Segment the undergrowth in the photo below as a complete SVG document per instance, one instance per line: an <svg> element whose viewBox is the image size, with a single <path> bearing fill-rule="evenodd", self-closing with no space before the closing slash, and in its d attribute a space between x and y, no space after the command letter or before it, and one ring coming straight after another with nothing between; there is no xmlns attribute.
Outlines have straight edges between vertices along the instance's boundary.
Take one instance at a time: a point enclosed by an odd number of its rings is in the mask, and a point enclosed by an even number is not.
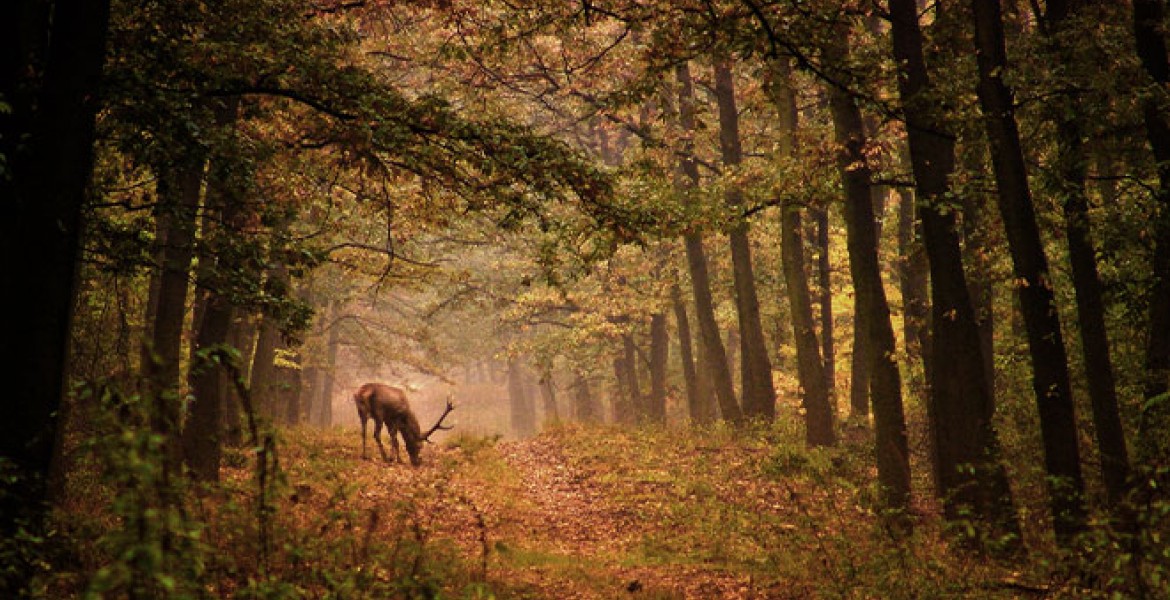
<svg viewBox="0 0 1170 600"><path fill-rule="evenodd" d="M1025 553L997 560L952 544L953 528L941 522L925 481L917 481L912 534L887 526L877 502L874 472L864 436L833 449L806 450L793 424L676 428L560 425L524 443L462 435L426 451L422 469L361 460L357 434L351 430L271 429L274 471L261 488L256 476L262 444L228 450L219 484L176 483L177 504L160 495L161 444L146 426L141 399L106 394L101 413L120 417L95 421L76 451L65 497L54 514L54 535L36 544L43 567L31 595L48 598L490 598L623 597L636 592L641 598L894 598L1135 597L1135 592L1156 598L1167 591L1166 504L1152 502L1141 512L1141 538L1118 536L1104 520L1088 532L1075 552L1031 539ZM9 540L0 551L14 554L19 546Z"/></svg>

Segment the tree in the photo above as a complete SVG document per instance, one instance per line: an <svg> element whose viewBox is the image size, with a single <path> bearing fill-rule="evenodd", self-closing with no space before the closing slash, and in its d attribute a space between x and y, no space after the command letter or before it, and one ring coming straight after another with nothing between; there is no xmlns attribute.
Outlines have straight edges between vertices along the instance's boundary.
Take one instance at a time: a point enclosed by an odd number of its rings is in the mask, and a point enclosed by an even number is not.
<svg viewBox="0 0 1170 600"><path fill-rule="evenodd" d="M878 238L874 217L871 172L866 154L866 138L861 112L850 91L838 86L829 88L829 100L836 140L838 144L837 163L845 194L845 216L850 267L855 293L855 314L867 316L856 320L856 327L864 327L868 378L868 391L875 419L875 450L884 506L902 514L909 508L911 480L908 444L893 329L877 254ZM826 52L839 59L847 57L847 49L832 42ZM848 31L842 29L841 43L848 39Z"/></svg>
<svg viewBox="0 0 1170 600"><path fill-rule="evenodd" d="M0 429L0 469L6 482L16 482L16 490L7 483L0 490L0 535L10 538L22 529L39 534L46 511L47 483L58 432L58 415L65 389L67 345L77 284L76 272L86 193L93 165L94 117L99 107L98 87L105 55L110 2L103 0L20 0L7 6L5 24L0 27L0 127L0 195L6 208L0 229L0 285L11 292L11 318L5 320L0 363L5 370L6 392L3 405L6 416ZM21 595L31 570L17 567L15 581L0 581L0 594Z"/></svg>
<svg viewBox="0 0 1170 600"><path fill-rule="evenodd" d="M1105 320L1105 306L1097 262L1097 252L1090 229L1089 202L1086 187L1088 157L1083 140L1085 113L1081 100L1075 94L1063 94L1053 99L1049 119L1055 123L1057 139L1055 162L1057 193L1063 207L1069 262L1076 296L1077 316L1085 372L1090 374L1087 380L1097 444L1101 459L1100 469L1109 504L1115 507L1122 501L1129 476L1129 461L1118 402L1113 363ZM1077 59L1072 47L1079 29L1069 22L1086 8L1080 0L1049 0L1046 5L1044 32L1051 46L1051 56L1074 72L1084 68L1084 62Z"/></svg>
<svg viewBox="0 0 1170 600"><path fill-rule="evenodd" d="M781 237L782 265L791 313L803 407L805 411L806 441L809 446L824 446L836 444L834 412L831 406L827 388L825 372L813 322L808 276L804 261L804 246L801 234L800 206L787 198L781 202ZM790 64L786 58L775 58L771 65L770 96L778 111L781 134L781 156L794 160L797 155L796 135L798 111Z"/></svg>
<svg viewBox="0 0 1170 600"><path fill-rule="evenodd" d="M1170 443L1166 442L1170 424L1170 403L1167 399L1170 392L1170 120L1166 117L1164 93L1170 82L1170 64L1164 32L1166 10L1164 0L1135 0L1133 4L1134 36L1136 51L1143 68L1153 84L1151 89L1144 91L1141 104L1147 139L1157 166L1158 186L1154 195L1157 202L1157 215L1153 224L1154 251L1152 260L1153 286L1149 293L1148 337L1145 356L1144 405L1139 426L1137 449L1139 460L1146 466L1165 464L1170 457Z"/></svg>
<svg viewBox="0 0 1170 600"><path fill-rule="evenodd" d="M1077 439L1077 430L1065 349L1047 262L1035 216L1013 105L1012 93L1003 80L1007 62L1002 19L998 0L988 2L972 1L979 79L978 92L988 136L998 191L997 198L1008 239L1031 356L1034 389L1039 411L1051 505L1057 538L1064 544L1085 528L1087 519Z"/></svg>
<svg viewBox="0 0 1170 600"><path fill-rule="evenodd" d="M699 364L710 376L721 413L724 419L735 422L743 418L743 411L735 396L726 354L714 313L706 254L703 245L702 232L693 229L685 232L684 243L693 291L696 316L698 322L703 360ZM695 130L694 113L694 93L688 64L684 62L675 67L675 75L678 86L678 108L680 129L687 135ZM693 141L688 140L679 158L679 169L682 174L677 180L679 188L685 193L698 185L699 177L697 166L693 158Z"/></svg>
<svg viewBox="0 0 1170 600"><path fill-rule="evenodd" d="M948 520L963 518L968 512L994 528L1010 533L1018 531L1005 473L998 461L998 441L992 422L994 408L973 308L964 276L954 216L944 205L950 189L948 178L954 169L954 142L942 120L933 112L933 87L923 54L923 38L914 0L890 0L892 54L898 64L898 88L916 186L925 246L930 265L932 346L929 410L935 477Z"/></svg>
<svg viewBox="0 0 1170 600"><path fill-rule="evenodd" d="M728 234L732 257L735 292L741 347L742 412L748 417L762 417L771 421L775 416L775 394L770 363L761 321L746 220L741 219L734 221ZM716 58L714 66L715 91L720 125L719 136L724 168L732 171L742 162L743 156L739 132L739 115L736 105L734 85L730 60L725 58ZM732 183L726 191L726 202L734 209L742 209L742 190Z"/></svg>

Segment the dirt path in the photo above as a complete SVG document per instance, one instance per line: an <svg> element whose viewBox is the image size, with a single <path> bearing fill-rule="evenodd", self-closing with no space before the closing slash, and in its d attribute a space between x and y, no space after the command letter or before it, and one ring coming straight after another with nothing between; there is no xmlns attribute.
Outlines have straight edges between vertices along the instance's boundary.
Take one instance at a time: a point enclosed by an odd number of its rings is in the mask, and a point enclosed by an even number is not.
<svg viewBox="0 0 1170 600"><path fill-rule="evenodd" d="M483 514L492 553L489 557L489 579L505 583L518 597L560 599L650 598L747 598L752 584L744 578L701 564L686 564L661 558L649 560L642 549L648 534L662 535L666 524L640 520L636 504L620 503L610 496L607 484L597 474L571 465L554 439L541 438L500 444L495 448L509 472L500 490L483 490L469 480L457 485ZM502 492L507 496L503 501L495 497Z"/></svg>

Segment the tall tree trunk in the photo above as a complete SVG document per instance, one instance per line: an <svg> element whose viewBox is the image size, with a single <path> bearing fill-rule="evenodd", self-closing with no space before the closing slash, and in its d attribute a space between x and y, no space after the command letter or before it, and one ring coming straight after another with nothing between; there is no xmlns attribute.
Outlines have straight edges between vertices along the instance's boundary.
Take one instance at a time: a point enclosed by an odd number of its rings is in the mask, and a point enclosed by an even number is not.
<svg viewBox="0 0 1170 600"><path fill-rule="evenodd" d="M834 417L827 390L825 372L813 322L808 276L804 262L804 246L801 234L800 206L788 201L782 203L781 239L782 265L792 320L798 367L798 374L805 417L806 443L811 446L833 445L836 441ZM770 94L779 114L782 156L792 159L796 158L796 144L797 114L796 93L791 80L791 67L787 60L777 58L772 64Z"/></svg>
<svg viewBox="0 0 1170 600"><path fill-rule="evenodd" d="M1047 262L1035 216L1014 112L1012 94L1002 78L1007 66L1005 43L999 1L972 0L979 76L978 93L987 129L998 190L998 200L1016 276L1021 283L1019 290L1033 367L1033 385L1039 409L1051 506L1057 538L1066 543L1086 526L1087 511L1084 502L1084 487L1077 443L1077 430L1066 355Z"/></svg>
<svg viewBox="0 0 1170 600"><path fill-rule="evenodd" d="M242 310L235 310L229 328L228 343L238 351L240 378L245 382L249 381L248 371L254 346L256 334L253 320ZM224 445L240 448L244 442L244 438L241 402L234 383L224 379L225 389L221 396L224 400L221 408L222 418L221 427Z"/></svg>
<svg viewBox="0 0 1170 600"><path fill-rule="evenodd" d="M651 315L650 332L651 337L650 348L650 393L647 399L647 416L652 423L665 424L666 420L667 372L669 356L669 335L666 314L657 312Z"/></svg>
<svg viewBox="0 0 1170 600"><path fill-rule="evenodd" d="M625 384L630 405L628 411L628 422L633 423L644 418L646 413L645 400L641 390L641 379L638 363L639 353L635 342L633 333L627 333L622 336L623 363L626 367L624 372L626 379Z"/></svg>
<svg viewBox="0 0 1170 600"><path fill-rule="evenodd" d="M875 424L875 450L884 506L903 515L909 507L911 483L908 444L893 330L878 258L878 241L870 182L871 174L866 155L866 140L861 113L853 97L845 90L833 85L830 90L830 105L836 140L839 146L837 162L845 193L845 217L850 268L855 294L855 313L868 315L857 324L866 326L863 337L867 350L869 381ZM834 47L829 52L846 59L848 51L842 47ZM855 415L868 414L868 410L860 413L855 405ZM900 517L899 522L909 524L908 520Z"/></svg>
<svg viewBox="0 0 1170 600"><path fill-rule="evenodd" d="M550 423L559 422L561 418L557 403L554 377L550 371L545 371L541 376L539 382L539 387L542 400L544 415L544 423Z"/></svg>
<svg viewBox="0 0 1170 600"><path fill-rule="evenodd" d="M890 0L893 55L899 66L898 85L906 123L912 166L916 182L924 241L930 267L932 324L930 390L932 447L935 455L935 478L948 520L974 517L1005 533L1019 532L1005 472L999 460L999 447L992 421L994 406L987 380L975 317L964 276L954 214L945 208L950 189L948 179L954 169L954 143L941 119L934 114L936 104L923 54L923 39L915 0Z"/></svg>
<svg viewBox="0 0 1170 600"><path fill-rule="evenodd" d="M727 366L727 357L714 313L707 260L700 231L689 231L683 236L694 296L696 317L702 342L703 358L699 363L710 379L723 418L732 422L742 420L743 412L735 396L731 373ZM676 67L676 76L679 86L679 117L682 130L688 133L694 131L695 127L693 86L688 65L684 62ZM699 177L697 166L692 157L693 143L689 141L680 158L680 169L684 175L677 180L684 193L694 189L698 185Z"/></svg>
<svg viewBox="0 0 1170 600"><path fill-rule="evenodd" d="M592 395L588 381L582 373L579 371L575 373L573 386L574 390L574 401L576 409L576 418L580 421L586 423L600 422L600 415L601 411Z"/></svg>
<svg viewBox="0 0 1170 600"><path fill-rule="evenodd" d="M0 363L4 370L5 391L2 402L5 418L0 420L0 455L6 459L5 479L16 477L19 494L0 488L0 535L10 539L21 528L38 535L46 512L47 489L64 387L86 189L92 172L95 116L98 106L98 86L104 61L110 3L106 0L59 0L53 3L53 18L48 18L47 4L36 0L18 0L4 10L9 16L0 28L0 95L8 106L0 115L0 155L7 161L0 188L6 212L0 222L0 289L5 290L10 313L0 333ZM34 570L17 565L0 580L0 595L19 596Z"/></svg>
<svg viewBox="0 0 1170 600"><path fill-rule="evenodd" d="M258 329L258 335L253 356L249 387L256 401L256 410L264 417L275 420L278 414L276 403L279 396L279 385L275 360L277 351L281 344L281 330L276 318L268 314L261 314ZM280 288L287 277L287 272L283 264L278 262L270 269L266 286Z"/></svg>
<svg viewBox="0 0 1170 600"><path fill-rule="evenodd" d="M911 378L915 395L925 396L929 387L928 375L931 371L929 364L930 351L929 324L930 310L927 289L927 278L928 266L924 249L918 231L914 196L912 190L903 188L898 190L899 200L898 243L899 253L899 281L903 305L903 330L907 361L919 360L922 364L922 378Z"/></svg>
<svg viewBox="0 0 1170 600"><path fill-rule="evenodd" d="M178 472L181 455L179 438L181 418L182 385L180 379L182 359L182 343L187 311L190 276L194 252L196 221L205 169L205 158L200 150L192 150L181 157L177 163L161 169L158 186L159 201L164 204L165 217L162 227L166 229L167 245L163 253L158 305L151 344L152 354L147 370L153 407L151 417L151 430L163 440L164 460L162 481L165 488Z"/></svg>
<svg viewBox="0 0 1170 600"><path fill-rule="evenodd" d="M695 366L691 332L685 304L680 287L676 282L671 289L671 297L676 320L676 326L679 342L681 369L683 374L689 418L694 422L701 423L713 420L713 415L704 410L704 406L714 407L710 399L701 397L697 372Z"/></svg>
<svg viewBox="0 0 1170 600"><path fill-rule="evenodd" d="M622 343L619 352L612 362L614 374L614 394L612 400L613 418L616 423L628 425L633 424L636 420L635 412L634 391L631 385L631 353L626 352L632 348L627 344L628 335L623 334L621 338Z"/></svg>
<svg viewBox="0 0 1170 600"><path fill-rule="evenodd" d="M194 479L201 481L218 481L221 458L221 448L222 408L225 401L223 394L227 388L224 381L224 374L218 365L218 359L204 353L227 342L234 311L228 299L218 292L212 292L207 299L204 316L192 342L193 355L189 375L189 383L193 398L189 406L189 415L183 429L182 439L184 459Z"/></svg>
<svg viewBox="0 0 1170 600"><path fill-rule="evenodd" d="M192 399L188 407L189 415L183 428L182 441L184 460L195 480L209 482L218 480L222 451L222 408L226 400L224 394L228 387L218 359L205 353L228 342L234 311L227 294L229 281L218 274L234 271L242 267L234 257L238 256L230 247L241 226L241 199L230 176L226 157L218 154L212 158L201 243L197 287L205 294L200 318L194 319L195 336L191 344L189 383ZM231 100L216 107L216 126L223 128L233 127L238 115L238 100Z"/></svg>
<svg viewBox="0 0 1170 600"><path fill-rule="evenodd" d="M1088 198L1086 188L1087 158L1082 136L1083 108L1076 95L1055 97L1049 119L1056 124L1057 139L1056 172L1060 180L1059 194L1063 197L1064 216L1069 259L1076 299L1082 352L1103 479L1110 507L1116 507L1122 501L1129 472L1129 462L1119 408L1109 342L1105 323L1103 294L1096 261L1096 252L1090 230ZM1079 0L1049 0L1046 5L1047 33L1055 45L1054 54L1061 64L1076 65L1077 61L1065 29L1071 12L1082 8Z"/></svg>
<svg viewBox="0 0 1170 600"><path fill-rule="evenodd" d="M280 396L286 400L283 409L283 422L288 425L299 425L302 421L303 386L302 370L295 367L281 367L279 370Z"/></svg>
<svg viewBox="0 0 1170 600"><path fill-rule="evenodd" d="M988 379L988 389L995 393L994 326L994 293L991 263L993 243L990 239L991 225L988 221L988 205L989 195L970 191L961 195L963 256L967 276L968 288L979 329L985 372ZM958 150L965 168L973 178L982 178L986 172L983 150L977 141Z"/></svg>
<svg viewBox="0 0 1170 600"><path fill-rule="evenodd" d="M1144 407L1139 423L1138 442L1136 446L1139 461L1148 466L1170 464L1170 403L1166 396L1170 389L1170 122L1165 115L1165 95L1170 82L1170 64L1165 37L1165 0L1134 0L1134 32L1136 51L1145 70L1155 85L1143 102L1143 115L1148 138L1157 166L1159 184L1155 194L1158 218L1154 224L1153 286L1149 296L1149 319L1146 329L1149 333L1145 355Z"/></svg>
<svg viewBox="0 0 1170 600"><path fill-rule="evenodd" d="M827 202L824 206L811 210L815 226L817 278L820 313L821 333L821 349L823 360L826 392L830 405L835 407L836 370L835 365L835 331L831 269L829 218L829 210Z"/></svg>
<svg viewBox="0 0 1170 600"><path fill-rule="evenodd" d="M332 424L333 410L333 400L336 381L338 351L340 347L340 329L339 320L341 316L341 305L337 300L330 302L329 315L329 332L327 338L327 352L324 381L320 404L319 420L322 426L328 427Z"/></svg>

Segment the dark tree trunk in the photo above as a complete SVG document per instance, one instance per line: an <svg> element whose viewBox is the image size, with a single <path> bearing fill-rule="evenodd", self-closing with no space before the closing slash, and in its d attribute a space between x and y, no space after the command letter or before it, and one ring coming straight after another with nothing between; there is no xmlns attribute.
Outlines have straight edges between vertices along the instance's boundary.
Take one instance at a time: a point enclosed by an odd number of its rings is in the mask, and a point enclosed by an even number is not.
<svg viewBox="0 0 1170 600"><path fill-rule="evenodd" d="M925 397L929 384L927 376L930 372L929 303L927 292L927 280L928 266L925 253L918 231L914 195L910 189L899 189L898 245L899 249L899 281L903 305L903 333L908 361L919 360L922 364L922 374L920 378L912 377L913 387L916 395Z"/></svg>
<svg viewBox="0 0 1170 600"><path fill-rule="evenodd" d="M235 310L227 297L229 281L219 273L232 272L242 267L235 258L238 254L229 248L239 231L242 199L233 187L232 179L225 174L227 159L217 155L211 165L213 176L209 181L202 235L197 286L204 298L199 317L194 320L195 337L191 344L189 383L193 398L188 408L189 414L182 433L183 458L194 479L207 482L218 480L222 451L222 411L228 386L218 358L206 355L212 350L227 343ZM237 117L238 102L234 101L217 107L217 126L232 127Z"/></svg>
<svg viewBox="0 0 1170 600"><path fill-rule="evenodd" d="M992 226L988 222L989 196L971 190L961 196L960 201L962 212L963 260L966 267L968 288L979 329L981 347L984 359L984 368L988 381L988 389L995 393L994 326L994 293L991 266L992 248L994 244L990 239ZM965 167L973 178L982 178L986 172L983 150L978 143L973 143L959 151Z"/></svg>
<svg viewBox="0 0 1170 600"><path fill-rule="evenodd" d="M576 416L579 421L587 423L599 422L601 410L591 393L588 380L579 372L575 374L575 380L573 385L574 391L574 399L576 410Z"/></svg>
<svg viewBox="0 0 1170 600"><path fill-rule="evenodd" d="M217 293L212 293L207 300L206 312L192 345L195 352L189 376L193 399L189 407L189 415L182 435L184 459L194 479L201 481L217 481L221 457L221 446L222 409L226 400L223 395L227 388L224 382L224 373L217 365L217 361L204 353L227 342L233 315L233 308L225 297Z"/></svg>
<svg viewBox="0 0 1170 600"><path fill-rule="evenodd" d="M727 355L723 345L714 312L707 261L701 232L691 231L683 236L694 296L696 317L702 342L703 357L699 367L705 371L711 382L723 418L730 421L741 421L744 415L735 396L731 373L727 366ZM679 111L680 125L684 132L692 132L695 128L693 87L688 66L684 63L676 67L676 75L679 85ZM680 160L680 168L684 176L679 178L680 184L685 190L690 190L697 186L699 178L697 165L691 157L694 144L688 143Z"/></svg>
<svg viewBox="0 0 1170 600"><path fill-rule="evenodd" d="M672 286L671 293L679 341L681 369L683 374L689 416L692 421L698 423L713 421L713 414L705 411L706 407L714 408L709 398L701 398L697 372L695 366L691 332L685 304L680 287L676 284Z"/></svg>
<svg viewBox="0 0 1170 600"><path fill-rule="evenodd" d="M241 310L236 310L228 336L228 341L240 354L240 379L249 383L253 355L256 345L256 321ZM236 387L233 383L227 386L227 390L223 395L223 443L231 447L240 447L243 443L243 409Z"/></svg>
<svg viewBox="0 0 1170 600"><path fill-rule="evenodd" d="M1158 169L1159 183L1155 196L1158 205L1157 220L1154 224L1153 286L1149 296L1149 321L1146 329L1149 333L1145 355L1144 407L1139 424L1137 451L1139 461L1147 466L1170 464L1170 401L1165 400L1170 384L1170 122L1165 115L1161 98L1152 93L1143 103L1143 114L1148 138ZM1165 0L1134 0L1134 33L1136 50L1144 69L1163 95L1170 82L1170 65L1165 38Z"/></svg>
<svg viewBox="0 0 1170 600"><path fill-rule="evenodd" d="M828 204L812 211L815 226L817 277L821 331L820 341L823 361L826 393L830 406L835 406L836 371L835 366L835 330L831 271L829 219Z"/></svg>
<svg viewBox="0 0 1170 600"><path fill-rule="evenodd" d="M1104 301L1090 228L1088 199L1086 188L1087 158L1082 136L1083 108L1078 98L1072 94L1054 99L1050 119L1056 124L1057 138L1056 172L1060 180L1059 192L1063 199L1065 227L1070 265L1076 297L1082 352L1101 466L1101 472L1110 506L1115 508L1122 501L1129 472L1129 462L1119 408L1109 343L1104 317ZM1063 64L1076 65L1077 60L1064 31L1070 12L1080 9L1079 1L1049 0L1047 6L1048 33L1055 44L1055 58Z"/></svg>
<svg viewBox="0 0 1170 600"><path fill-rule="evenodd" d="M307 366L304 370L304 375L306 388L304 398L304 407L306 422L311 425L319 426L320 399L323 381L323 370L317 366Z"/></svg>
<svg viewBox="0 0 1170 600"><path fill-rule="evenodd" d="M804 262L804 246L801 234L800 206L785 201L782 205L781 237L782 265L792 319L802 403L805 410L806 441L809 446L833 445L836 440L833 411L826 387L825 371L814 326L808 277ZM796 158L797 103L795 90L792 85L790 66L785 60L775 60L772 65L773 69L770 93L779 113L781 136L781 155L790 158Z"/></svg>
<svg viewBox="0 0 1170 600"><path fill-rule="evenodd" d="M618 355L613 359L614 381L614 387L615 393L612 400L613 417L614 422L627 425L632 424L636 421L634 395L637 389L632 386L631 365L633 361L632 342L627 335L623 334L621 338L622 343Z"/></svg>
<svg viewBox="0 0 1170 600"><path fill-rule="evenodd" d="M0 29L0 94L9 109L0 113L0 154L6 161L0 189L6 211L0 222L0 289L5 290L9 313L0 336L0 364L5 372L4 419L0 419L0 455L6 459L5 480L16 478L19 494L0 488L0 535L9 538L21 527L38 535L46 507L47 479L50 472L64 387L85 195L92 169L97 91L104 60L110 2L103 0L61 0L52 3L53 19L49 21L49 1L18 0L4 10L8 15ZM0 578L0 595L18 597L32 570L16 564Z"/></svg>
<svg viewBox="0 0 1170 600"><path fill-rule="evenodd" d="M329 427L332 423L332 409L337 369L337 358L340 345L340 326L339 321L341 314L341 305L335 301L330 303L326 363L324 370L324 384L320 401L319 420L322 426Z"/></svg>
<svg viewBox="0 0 1170 600"><path fill-rule="evenodd" d="M930 268L932 318L930 408L932 443L935 459L935 478L948 520L974 517L1005 533L1019 532L1005 472L999 461L999 447L992 421L994 405L985 370L977 324L964 276L954 214L944 209L950 189L948 179L954 169L954 143L942 121L934 112L933 93L923 54L923 43L915 0L890 0L893 56L899 65L898 85L907 128L912 167L916 181L924 241Z"/></svg>
<svg viewBox="0 0 1170 600"><path fill-rule="evenodd" d="M256 400L255 407L260 416L274 420L277 416L277 404L279 386L275 362L277 350L280 346L281 331L275 317L263 313L260 317L249 382L249 387L253 396ZM269 280L282 277L279 271L282 267L278 265L269 275Z"/></svg>
<svg viewBox="0 0 1170 600"><path fill-rule="evenodd" d="M853 330L853 353L851 358L849 399L850 403L850 415L862 424L868 420L870 400L871 370L874 354L869 333L871 329L870 322L873 316L864 308L862 296L855 288L854 293Z"/></svg>
<svg viewBox="0 0 1170 600"><path fill-rule="evenodd" d="M1083 498L1084 488L1077 443L1077 429L1066 355L1047 263L1030 193L1023 153L1014 115L1012 93L1001 77L1008 66L999 1L972 0L979 80L978 92L988 134L998 192L998 200L1016 276L1020 284L1019 291L1033 367L1033 385L1039 409L1051 506L1057 538L1066 543L1086 526L1087 513Z"/></svg>
<svg viewBox="0 0 1170 600"><path fill-rule="evenodd" d="M162 168L158 185L159 201L164 205L163 226L168 243L164 250L157 311L151 343L152 356L147 366L150 394L154 404L151 416L152 431L164 441L164 486L169 485L171 475L177 474L181 456L179 438L181 417L180 412L182 388L180 378L182 358L182 345L195 240L196 221L204 175L205 158L200 151L196 150L181 156L179 163Z"/></svg>
<svg viewBox="0 0 1170 600"><path fill-rule="evenodd" d="M643 418L646 412L645 405L645 399L642 393L640 371L638 367L638 357L639 353L632 333L622 335L622 345L624 372L626 379L624 383L629 401L627 420L620 421L633 423Z"/></svg>
<svg viewBox="0 0 1170 600"><path fill-rule="evenodd" d="M669 355L669 335L666 315L662 313L655 313L651 316L650 333L651 337L650 348L650 393L647 399L647 416L652 423L666 424L667 370Z"/></svg>
<svg viewBox="0 0 1170 600"><path fill-rule="evenodd" d="M733 324L729 324L726 328L724 335L724 346L726 349L727 363L727 367L732 378L733 391L734 390L740 393L742 408L742 377L739 369L740 361L741 339L738 333L738 328Z"/></svg>
<svg viewBox="0 0 1170 600"><path fill-rule="evenodd" d="M288 425L299 425L302 421L302 406L303 382L301 369L294 367L280 367L278 372L280 384L279 396L285 399L283 410L283 422Z"/></svg>
<svg viewBox="0 0 1170 600"><path fill-rule="evenodd" d="M850 268L855 294L855 313L868 315L858 326L864 325L863 338L867 350L869 381L875 424L875 450L884 506L903 515L909 507L911 482L908 445L893 329L878 259L878 241L870 183L871 173L866 156L866 141L861 113L853 97L846 91L834 86L830 90L830 105L836 140L841 149L836 160L845 193L845 217ZM848 50L836 47L835 54L844 59ZM869 414L867 410L862 412L854 405L854 416ZM897 519L907 525L909 520Z"/></svg>
<svg viewBox="0 0 1170 600"><path fill-rule="evenodd" d="M545 423L554 423L560 421L560 414L557 403L555 387L555 382L551 372L545 372L541 377L539 381L539 386L543 407Z"/></svg>

